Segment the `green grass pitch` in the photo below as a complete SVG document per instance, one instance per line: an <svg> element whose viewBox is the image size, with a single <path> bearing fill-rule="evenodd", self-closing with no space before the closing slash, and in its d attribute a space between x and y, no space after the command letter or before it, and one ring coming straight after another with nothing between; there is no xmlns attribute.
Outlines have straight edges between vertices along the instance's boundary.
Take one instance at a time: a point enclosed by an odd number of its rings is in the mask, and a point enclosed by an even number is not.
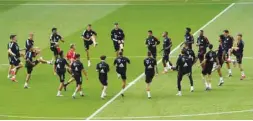
<svg viewBox="0 0 253 121"><path fill-rule="evenodd" d="M93 119L253 119L253 78L252 63L253 57L252 53L253 13L253 3L249 0L160 0L96 0L92 1L50 0L46 1L36 0L18 0L14 1L0 1L0 53L2 57L0 60L0 93L1 97L0 102L0 119L85 119L90 116ZM185 27L191 27L193 33L206 24L232 3L235 3L221 15L216 18L204 28L206 35L216 49L218 44L218 36L225 29L229 29L234 37L239 32L243 33L243 38L245 42L245 49L243 62L243 66L247 77L242 81L239 80L240 76L240 70L232 67L233 75L232 79L227 77L227 70L224 65L222 70L225 82L224 86L218 88L218 74L214 71L212 79L213 90L209 92L204 92L204 85L201 78L201 70L195 65L193 69L193 77L195 84L195 92L191 93L188 79L184 78L182 82L183 96L179 98L175 95L177 91L176 86L176 72L170 72L164 75L160 73L160 75L154 78L151 88L152 99L148 100L146 96L144 78L141 78L125 92L125 98L118 97L114 100L110 100L121 90L121 81L117 79L115 69L112 65L115 54L110 36L110 32L113 27L113 22L119 22L120 26L126 34L125 55L129 57L132 63L127 67L128 83L136 79L145 70L142 63L147 51L144 44L144 41L147 35L147 30L152 29L155 36L161 39L161 32L168 31L173 43L173 48L183 41ZM49 41L50 31L52 27L57 27L59 32L64 38L66 42L59 45L67 52L70 43L75 43L77 46L77 52L81 54L82 60L89 76L89 80L83 83L84 92L86 96L73 99L71 97L75 87L74 83L69 86L67 91L63 93L64 97L56 97L57 89L59 84L58 77L53 75L53 70L51 65L40 65L35 68L31 78L30 89L23 89L26 73L25 68L21 69L17 77L19 83L14 83L7 79L8 62L6 48L10 34L18 34L18 44L23 48L29 32L34 32L35 36L35 45L43 49L42 54L45 59L52 59L52 53L49 49ZM95 69L95 64L99 62L98 57L103 54L108 56L107 62L110 64L111 70L109 77L108 97L104 100L100 100L101 87ZM91 47L91 58L92 66L88 68L83 43L80 36L88 23L93 24L93 28L98 34L98 48ZM177 49L172 55L171 59L174 64L180 49ZM111 101L103 109L98 111L97 115L91 115L108 102ZM159 63L159 71L161 72L163 67ZM66 80L71 76L67 75ZM158 58L161 59L161 53Z"/></svg>

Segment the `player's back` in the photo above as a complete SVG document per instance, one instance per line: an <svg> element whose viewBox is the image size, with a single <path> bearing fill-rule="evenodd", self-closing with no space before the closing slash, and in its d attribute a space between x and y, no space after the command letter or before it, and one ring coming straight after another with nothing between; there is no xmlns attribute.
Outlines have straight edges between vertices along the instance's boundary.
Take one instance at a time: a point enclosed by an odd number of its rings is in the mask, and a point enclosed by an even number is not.
<svg viewBox="0 0 253 121"><path fill-rule="evenodd" d="M213 64L215 61L217 57L216 53L215 52L211 50L212 51L208 51L205 56L206 62L208 64Z"/></svg>
<svg viewBox="0 0 253 121"><path fill-rule="evenodd" d="M110 69L109 70L109 66L106 62L102 61L103 62L98 63L96 69L98 71L99 75L107 75L107 73L108 73Z"/></svg>
<svg viewBox="0 0 253 121"><path fill-rule="evenodd" d="M79 61L81 60L76 60L72 63L71 68L71 69L74 75L81 75L82 69L83 71L83 64Z"/></svg>
<svg viewBox="0 0 253 121"><path fill-rule="evenodd" d="M127 64L131 62L130 61L127 57L117 57L114 61L114 66L116 63L116 67L119 69L127 69Z"/></svg>
<svg viewBox="0 0 253 121"><path fill-rule="evenodd" d="M57 58L55 62L55 64L57 71L65 71L66 70L65 66L69 64L67 63L66 59L62 58Z"/></svg>
<svg viewBox="0 0 253 121"><path fill-rule="evenodd" d="M149 57L144 60L145 72L148 73L154 73L155 71L155 67L157 64L155 59L151 57Z"/></svg>
<svg viewBox="0 0 253 121"><path fill-rule="evenodd" d="M187 73L191 71L192 63L191 57L190 59L189 56L185 55L181 55L180 57L179 55L179 58L177 62L177 64L178 68L177 66L179 73Z"/></svg>

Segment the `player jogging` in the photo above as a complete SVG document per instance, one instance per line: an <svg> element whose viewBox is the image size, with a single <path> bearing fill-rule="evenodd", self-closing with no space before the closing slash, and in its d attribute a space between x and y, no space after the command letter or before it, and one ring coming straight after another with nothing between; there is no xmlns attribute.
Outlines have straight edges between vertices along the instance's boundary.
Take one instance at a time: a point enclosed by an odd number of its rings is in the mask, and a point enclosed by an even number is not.
<svg viewBox="0 0 253 121"><path fill-rule="evenodd" d="M88 76L86 71L84 69L83 65L80 60L80 54L76 54L76 60L72 63L71 68L72 71L72 75L76 81L76 85L77 85L75 90L72 96L72 98L76 98L76 93L79 92L80 92L80 95L83 96L84 96L82 89L82 73L85 75L86 79L87 80L88 80Z"/></svg>
<svg viewBox="0 0 253 121"><path fill-rule="evenodd" d="M64 86L65 76L66 71L66 67L68 67L69 69L70 66L67 61L64 57L63 51L60 51L59 56L60 54L60 57L56 59L54 66L54 70L56 74L57 72L57 76L58 75L60 80L60 84L58 89L57 96L64 96L60 94L62 93L61 92Z"/></svg>
<svg viewBox="0 0 253 121"><path fill-rule="evenodd" d="M130 64L130 60L126 57L123 56L123 52L119 52L119 57L117 57L114 61L114 65L116 65L116 71L119 79L120 76L121 78L123 83L122 84L122 89L123 91L126 85L126 81L127 77L126 74L127 68L127 64ZM121 96L124 97L124 95L122 92Z"/></svg>
<svg viewBox="0 0 253 121"><path fill-rule="evenodd" d="M20 53L19 46L17 42L17 36L15 35L10 35L10 40L11 40L8 45L7 50L8 48L8 57L10 66L9 68L8 75L8 79L9 77L12 81L17 82L16 77L17 74L19 69L23 67L23 65L21 61L20 60Z"/></svg>
<svg viewBox="0 0 253 121"><path fill-rule="evenodd" d="M187 75L189 78L191 86L190 91L193 92L194 90L193 84L192 71L192 67L193 63L192 58L191 58L186 54L186 50L182 49L181 52L181 56L180 54L177 60L176 69L178 72L177 79L177 83L178 93L175 95L180 96L182 96L181 87L181 82L183 78L184 75Z"/></svg>
<svg viewBox="0 0 253 121"><path fill-rule="evenodd" d="M97 34L96 32L92 30L91 25L92 24L88 24L86 31L85 29L84 31L82 35L82 36L84 43L85 50L87 55L88 63L88 67L92 66L91 65L89 51L89 46L93 44L95 46L97 45L96 38Z"/></svg>
<svg viewBox="0 0 253 121"><path fill-rule="evenodd" d="M34 67L40 63L47 64L52 64L52 62L50 61L43 60L41 56L38 60L37 58L34 62L33 58L34 58L41 52L38 50L36 50L32 48L30 48L26 53L25 60L26 58L26 62L25 66L27 70L27 74L26 79L24 86L25 89L27 89L30 87L28 86L31 76L32 72Z"/></svg>
<svg viewBox="0 0 253 121"><path fill-rule="evenodd" d="M211 49L213 49L213 45L211 44L209 44L209 51L205 54L205 58L203 62L200 64L205 66L203 66L204 68L202 70L202 78L205 84L206 88L207 91L212 89L211 82L211 76L214 62L216 61L219 68L219 61L217 57L216 52Z"/></svg>
<svg viewBox="0 0 253 121"><path fill-rule="evenodd" d="M194 44L194 38L192 34L191 33L191 28L187 27L186 29L186 33L184 37L185 37L185 41L188 45L191 50L192 48L192 44Z"/></svg>
<svg viewBox="0 0 253 121"><path fill-rule="evenodd" d="M145 80L146 84L146 88L148 99L151 99L150 86L152 82L153 77L154 77L157 64L156 58L155 60L152 56L152 53L150 52L148 52L148 57L144 60L145 72L145 77L146 75Z"/></svg>
<svg viewBox="0 0 253 121"><path fill-rule="evenodd" d="M229 35L229 31L227 30L222 31L224 32L223 35L220 35L220 40L222 43L222 45L224 49L223 55L223 59L225 60L228 70L229 75L227 76L231 77L232 75L232 71L230 66L230 62L231 60L228 53L230 52L228 51L232 48L234 39L233 37Z"/></svg>
<svg viewBox="0 0 253 121"><path fill-rule="evenodd" d="M224 62L223 57L224 48L223 48L221 40L220 43L216 54L218 59L219 63L219 65L218 67L216 63L218 63L218 62L215 62L218 60L215 59L214 65L212 71L217 70L218 74L220 78L219 84L217 85L221 86L225 83L224 82L221 70L222 67Z"/></svg>
<svg viewBox="0 0 253 121"><path fill-rule="evenodd" d="M57 33L57 28L52 28L52 33L50 37L50 48L53 53L55 61L57 59L60 51L59 42L59 40L63 42L65 41L63 40L62 36Z"/></svg>
<svg viewBox="0 0 253 121"><path fill-rule="evenodd" d="M168 37L168 33L166 30L162 35L164 39L163 42L163 50L162 48L163 52L163 57L162 61L163 63L164 69L163 73L167 73L168 71L169 68L170 70L172 66L173 66L169 59L170 51L171 51L172 43L171 38Z"/></svg>
<svg viewBox="0 0 253 121"><path fill-rule="evenodd" d="M145 43L147 47L149 52L150 52L152 57L154 58L152 59L156 59L157 55L157 47L156 46L160 44L160 42L157 38L153 36L153 34L152 30L149 30L148 33L148 37L146 38L146 42ZM158 69L156 66L156 72L158 75Z"/></svg>
<svg viewBox="0 0 253 121"><path fill-rule="evenodd" d="M198 52L198 58L200 63L202 63L202 62L204 59L205 53L206 55L206 50L209 44L209 42L208 38L204 36L204 31L202 30L200 30L199 37L197 39L197 45L195 45L199 47Z"/></svg>
<svg viewBox="0 0 253 121"><path fill-rule="evenodd" d="M241 76L240 80L244 80L242 79L246 78L244 71L242 67L242 62L244 47L244 41L242 39L242 34L238 34L237 37L237 41L235 46L233 47L232 48L230 53L228 54L231 55L231 51L236 57L236 62L234 59L233 62L234 64L238 63L239 68L241 72Z"/></svg>
<svg viewBox="0 0 253 121"><path fill-rule="evenodd" d="M111 32L111 38L113 42L114 48L116 53L116 57L120 56L119 55L119 52L122 52L124 47L124 43L125 35L122 29L120 27L119 29L119 24L117 23L113 24L116 26L114 28Z"/></svg>
<svg viewBox="0 0 253 121"><path fill-rule="evenodd" d="M100 57L101 61L101 62L97 64L96 69L97 73L98 72L100 83L101 83L103 87L102 88L101 98L104 99L106 96L106 91L108 84L108 76L107 74L110 70L109 65L105 62L106 56L105 57L104 55Z"/></svg>

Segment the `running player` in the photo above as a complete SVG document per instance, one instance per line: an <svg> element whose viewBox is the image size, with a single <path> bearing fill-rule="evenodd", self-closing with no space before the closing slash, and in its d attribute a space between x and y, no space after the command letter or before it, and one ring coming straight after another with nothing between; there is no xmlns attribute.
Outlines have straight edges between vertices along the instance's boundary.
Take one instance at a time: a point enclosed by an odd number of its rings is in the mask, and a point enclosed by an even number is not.
<svg viewBox="0 0 253 121"><path fill-rule="evenodd" d="M148 33L148 37L146 39L146 45L148 49L148 50L151 54L154 59L156 59L157 55L157 47L156 46L160 44L160 42L157 38L153 36L153 34L152 30L149 30ZM158 75L158 69L156 66L156 72Z"/></svg>
<svg viewBox="0 0 253 121"><path fill-rule="evenodd" d="M229 50L232 48L234 39L233 37L229 35L229 31L227 30L222 31L224 32L223 35L220 35L220 40L222 43L223 49L224 47L223 58L226 62L226 63L228 70L229 75L227 76L231 77L232 75L232 71L230 66L230 62L231 60L228 54Z"/></svg>
<svg viewBox="0 0 253 121"><path fill-rule="evenodd" d="M242 67L242 62L244 47L244 41L242 39L242 34L239 33L237 36L237 39L236 46L232 47L231 51L229 54L230 56L231 54L231 52L236 56L236 61L233 60L234 65L235 64L238 63L240 71L241 71L241 76L240 80L244 80L242 79L246 78L244 71Z"/></svg>
<svg viewBox="0 0 253 121"><path fill-rule="evenodd" d="M24 86L25 89L28 89L29 88L28 84L30 80L32 71L33 71L33 69L36 65L40 63L47 64L52 64L52 62L50 61L43 60L41 56L40 58L35 60L34 62L33 58L34 58L41 52L37 50L38 51L34 50L36 49L30 48L26 53L25 59L26 57L26 62L25 66L27 70L27 74L26 79Z"/></svg>
<svg viewBox="0 0 253 121"><path fill-rule="evenodd" d="M207 91L212 89L211 82L211 76L214 62L216 61L219 68L219 61L217 57L216 52L211 49L213 49L213 45L211 44L209 44L209 51L205 54L205 58L201 64L202 65L204 65L204 67L202 71L202 78L205 84L206 88Z"/></svg>
<svg viewBox="0 0 253 121"><path fill-rule="evenodd" d="M116 71L119 79L121 76L123 84L122 85L122 89L123 91L126 85L126 81L127 77L126 74L127 68L127 64L130 64L130 60L126 57L123 56L123 52L119 52L119 57L117 57L114 61L114 65L116 65ZM121 96L124 97L124 95L122 92Z"/></svg>
<svg viewBox="0 0 253 121"><path fill-rule="evenodd" d="M197 39L197 46L199 47L198 54L198 58L201 64L204 59L205 53L206 55L206 50L209 44L209 42L208 38L204 36L204 31L202 30L200 30L199 37Z"/></svg>
<svg viewBox="0 0 253 121"><path fill-rule="evenodd" d="M163 73L167 73L168 71L169 68L170 70L172 66L173 66L169 59L170 51L171 51L172 43L171 38L168 37L168 33L166 30L162 35L164 39L163 42L163 50L162 48L163 52L163 57L162 61L163 63L164 69Z"/></svg>
<svg viewBox="0 0 253 121"><path fill-rule="evenodd" d="M83 65L80 60L80 54L76 54L76 60L72 63L71 67L72 73L72 75L76 81L76 85L77 85L75 90L72 96L72 98L75 98L76 97L76 93L79 92L80 92L80 95L83 96L84 96L82 89L82 73L85 75L86 79L87 80L88 80L88 76L86 71L84 69Z"/></svg>
<svg viewBox="0 0 253 121"><path fill-rule="evenodd" d="M93 31L91 27L92 27L91 24L88 24L86 31L85 29L84 31L82 35L82 36L84 43L85 50L87 55L88 63L88 67L92 66L91 65L89 51L89 46L93 44L94 46L94 48L97 44L96 39L97 33L94 31Z"/></svg>
<svg viewBox="0 0 253 121"><path fill-rule="evenodd" d="M193 84L192 71L192 67L193 63L192 58L191 58L186 54L186 50L182 49L181 52L181 56L180 54L177 60L176 69L178 71L177 82L178 93L175 95L180 96L182 96L181 87L181 82L184 75L187 75L189 78L191 86L190 91L193 92L194 90Z"/></svg>
<svg viewBox="0 0 253 121"><path fill-rule="evenodd" d="M97 73L98 72L100 83L101 83L103 87L102 88L101 98L104 99L106 96L106 91L108 84L108 78L107 74L110 70L109 65L105 62L106 56L105 57L104 55L100 57L101 61L101 62L97 64L96 69Z"/></svg>
<svg viewBox="0 0 253 121"><path fill-rule="evenodd" d="M114 49L115 47L116 57L120 56L119 55L120 50L122 52L124 47L124 43L125 35L122 29L120 27L119 29L119 24L117 23L113 24L116 26L114 28L111 32L111 38L113 41Z"/></svg>
<svg viewBox="0 0 253 121"><path fill-rule="evenodd" d="M64 42L63 38L62 37L62 36L57 33L57 28L52 28L52 33L50 37L50 48L54 55L54 57L55 61L58 57L60 50L59 44L59 40L62 42Z"/></svg>
<svg viewBox="0 0 253 121"><path fill-rule="evenodd" d="M151 99L150 87L153 77L154 77L157 64L157 63L156 59L152 58L152 53L150 52L148 52L148 57L144 60L145 72L146 79L145 80L146 84L146 88L148 99Z"/></svg>
<svg viewBox="0 0 253 121"><path fill-rule="evenodd" d="M217 85L221 86L225 83L224 82L221 70L222 67L224 62L223 57L224 48L223 48L221 40L218 48L217 53L218 54L216 54L218 58L218 62L219 61L219 66L218 67L216 63L217 63L216 60L215 61L214 65L215 65L212 71L215 71L213 70L217 69L218 74L220 78L219 84Z"/></svg>
<svg viewBox="0 0 253 121"><path fill-rule="evenodd" d="M60 51L59 56L60 54L60 57L56 59L54 66L54 70L56 74L57 72L57 76L58 75L60 80L60 84L58 89L57 96L64 96L60 94L62 93L61 92L64 86L65 76L66 71L66 67L70 68L70 66L64 57L63 51Z"/></svg>
<svg viewBox="0 0 253 121"><path fill-rule="evenodd" d="M191 28L188 27L186 28L185 41L188 45L191 50L192 48L192 44L194 44L194 38L192 34L191 33Z"/></svg>
<svg viewBox="0 0 253 121"><path fill-rule="evenodd" d="M20 60L20 53L19 46L17 42L17 36L15 35L10 35L10 40L11 40L8 45L8 56L10 67L9 66L8 79L9 77L12 81L17 82L16 77L17 74L19 69L23 67L23 65L21 61Z"/></svg>

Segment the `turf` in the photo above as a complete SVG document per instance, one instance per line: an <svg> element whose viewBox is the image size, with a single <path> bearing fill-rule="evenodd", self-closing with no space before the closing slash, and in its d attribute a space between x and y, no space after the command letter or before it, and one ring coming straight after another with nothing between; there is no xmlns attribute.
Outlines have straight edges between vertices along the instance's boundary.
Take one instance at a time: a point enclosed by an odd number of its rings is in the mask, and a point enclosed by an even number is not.
<svg viewBox="0 0 253 121"><path fill-rule="evenodd" d="M89 80L83 83L85 95L84 99L80 97L74 100L70 97L74 90L75 84L71 84L67 92L63 92L64 97L56 97L57 88L59 83L58 78L52 74L52 67L48 65L40 65L36 67L30 84L31 88L27 90L23 89L23 85L25 78L25 69L22 68L17 78L19 82L14 83L6 79L7 71L8 66L0 65L0 77L2 80L0 83L0 93L2 96L0 103L0 119L84 119L89 116L109 100L120 91L121 81L117 79L112 62L115 55L112 43L110 39L110 32L113 27L113 22L119 22L121 27L124 29L126 36L125 55L130 57L131 61L128 70L128 82L132 81L143 72L143 67L142 62L145 57L132 57L135 56L145 56L147 50L144 45L144 41L147 34L147 30L152 29L155 35L161 39L161 33L166 30L169 34L173 41L173 48L177 46L183 39L184 29L187 26L191 27L193 31L197 30L233 2L237 1L228 0L221 2L213 2L210 0L201 1L197 0L187 2L181 1L146 2L140 1L117 1L76 2L64 0L66 1L10 1L0 2L2 4L9 4L0 6L0 19L0 27L1 25L0 34L1 44L0 53L5 56L9 33L17 33L20 46L23 47L26 39L29 32L35 32L35 44L43 49L42 54L45 59L52 59L52 53L49 49L49 41L50 29L56 26L67 42L61 44L62 49L67 50L70 43L77 43L77 52L82 54L82 61L89 74ZM194 67L193 77L195 81L195 93L190 93L188 89L189 81L185 78L183 82L183 97L176 97L176 73L174 72L156 77L152 85L152 100L147 100L145 92L145 84L143 79L140 80L127 91L124 99L118 98L109 105L97 115L93 118L97 118L120 117L118 119L123 119L122 117L170 116L177 115L196 114L245 110L253 109L253 87L252 77L253 72L250 72L252 59L244 59L243 62L247 78L243 81L239 81L240 73L237 68L233 68L233 78L225 78L225 85L221 87L216 86L218 79L216 72L213 75L213 90L205 93L203 84L200 77L200 68ZM231 30L233 37L238 32L242 32L246 43L244 57L252 57L252 52L250 48L253 29L252 5L241 4L237 4L205 28L205 33L216 48L218 44L217 39L219 34L225 29ZM113 58L106 59L112 69L109 75L108 99L104 100L100 99L101 86L98 80L94 65L99 62L98 57L103 54ZM90 22L98 34L99 47L95 48L91 47L92 66L89 68L85 66L87 62L82 41L80 37L85 27ZM174 117L158 117L154 119L253 119L252 112L204 116ZM120 5L55 5L62 4L120 3ZM8 64L7 57L4 56L0 61L1 64ZM43 5L18 5L21 4L35 4L45 4ZM223 71L225 77L227 72L224 66ZM179 51L177 51L172 55L177 56ZM159 69L161 72L162 68L160 63ZM170 59L175 63L175 58ZM197 3L208 3L206 4L195 4ZM44 5L46 4L56 4L54 5Z"/></svg>

